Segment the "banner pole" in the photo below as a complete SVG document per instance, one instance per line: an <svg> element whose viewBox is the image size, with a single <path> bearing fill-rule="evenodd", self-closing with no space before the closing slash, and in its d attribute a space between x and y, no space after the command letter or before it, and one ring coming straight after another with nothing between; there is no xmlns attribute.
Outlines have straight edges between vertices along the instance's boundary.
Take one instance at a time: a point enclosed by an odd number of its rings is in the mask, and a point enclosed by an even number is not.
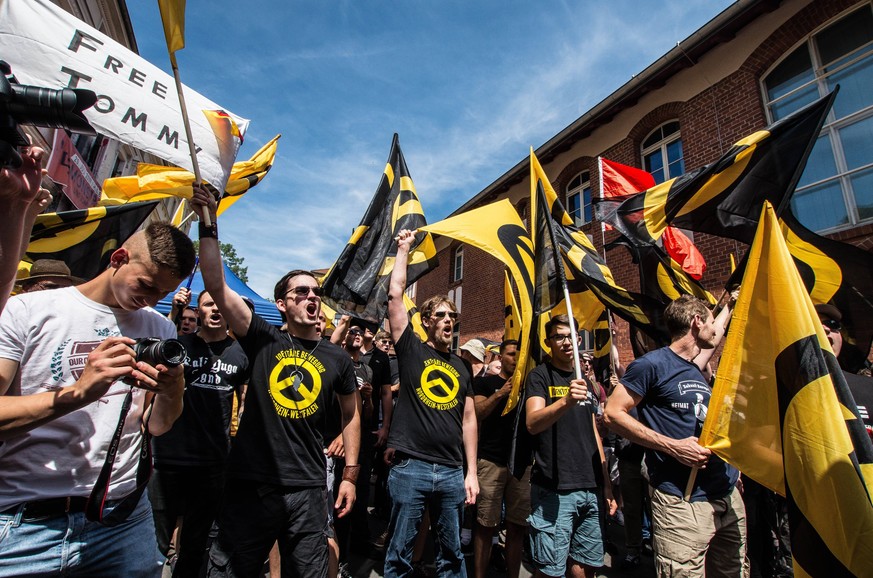
<svg viewBox="0 0 873 578"><path fill-rule="evenodd" d="M182 117L192 163L193 172L195 177L194 186L200 185L202 181L198 160L196 154L196 146L194 142L188 113L177 63L175 58L175 54L171 54L170 59L178 95ZM207 227L212 227L211 217L208 208L204 211L203 220L203 224Z"/></svg>

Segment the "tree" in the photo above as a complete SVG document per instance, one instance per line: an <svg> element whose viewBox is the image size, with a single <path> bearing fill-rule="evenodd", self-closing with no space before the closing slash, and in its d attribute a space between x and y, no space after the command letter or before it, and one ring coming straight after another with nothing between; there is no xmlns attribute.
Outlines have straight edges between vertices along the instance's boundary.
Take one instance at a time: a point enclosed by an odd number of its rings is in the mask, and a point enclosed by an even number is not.
<svg viewBox="0 0 873 578"><path fill-rule="evenodd" d="M242 282L247 283L248 279L247 273L248 267L243 265L244 261L244 257L239 256L232 244L219 241L220 252L223 260L231 270ZM195 240L194 243L195 250L199 253L199 240Z"/></svg>

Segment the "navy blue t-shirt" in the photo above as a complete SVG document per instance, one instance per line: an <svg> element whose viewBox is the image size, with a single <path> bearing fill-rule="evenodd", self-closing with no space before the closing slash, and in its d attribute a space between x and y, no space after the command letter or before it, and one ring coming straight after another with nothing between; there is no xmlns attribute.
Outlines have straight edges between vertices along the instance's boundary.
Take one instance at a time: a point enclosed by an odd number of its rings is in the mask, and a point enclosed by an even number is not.
<svg viewBox="0 0 873 578"><path fill-rule="evenodd" d="M667 346L649 353L631 363L621 381L627 389L643 398L637 407L643 423L660 434L676 439L698 436L701 432L712 390L696 365L680 357ZM698 470L690 501L701 501L718 499L728 494L735 484L739 475L738 471L713 454L705 468ZM658 489L675 496L683 496L691 472L691 468L658 451L646 449L646 460L651 484Z"/></svg>

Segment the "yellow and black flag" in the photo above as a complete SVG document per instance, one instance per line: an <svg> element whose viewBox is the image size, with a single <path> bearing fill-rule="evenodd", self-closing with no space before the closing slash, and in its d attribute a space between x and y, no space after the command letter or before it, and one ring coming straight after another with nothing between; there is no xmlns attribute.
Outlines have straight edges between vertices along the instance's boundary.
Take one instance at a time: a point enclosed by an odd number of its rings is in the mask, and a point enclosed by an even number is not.
<svg viewBox="0 0 873 578"><path fill-rule="evenodd" d="M764 200L771 201L780 216L796 185L836 95L837 90L736 143L717 161L692 172L667 181L629 198L612 210L598 210L597 214L635 243L655 243L668 225L740 240L748 244L754 236L758 219Z"/></svg>
<svg viewBox="0 0 873 578"><path fill-rule="evenodd" d="M828 303L837 307L842 314L844 342L839 358L842 368L854 373L863 368L873 337L873 254L855 246L815 234L799 223L789 208L781 216L780 220L789 250L814 304Z"/></svg>
<svg viewBox="0 0 873 578"><path fill-rule="evenodd" d="M624 235L620 235L617 239L606 245L607 251L619 246L624 246L630 251L633 263L638 265L640 269L640 286L643 293L661 303L665 306L682 295L692 295L712 305L716 303L715 297L703 287L701 283L684 271L682 266L657 244L649 245L636 245L629 241Z"/></svg>
<svg viewBox="0 0 873 578"><path fill-rule="evenodd" d="M508 271L504 271L504 331L503 340L519 340L521 329L521 319L517 301L513 290L510 276Z"/></svg>
<svg viewBox="0 0 873 578"><path fill-rule="evenodd" d="M835 577L868 575L873 565L873 484L873 449L843 375L822 328L812 302L788 250L771 204L766 204L754 238L703 429L699 442L758 482L788 499L792 551L797 576Z"/></svg>
<svg viewBox="0 0 873 578"><path fill-rule="evenodd" d="M86 209L39 215L32 229L30 240L24 259L32 263L40 259L56 259L66 263L74 276L87 280L94 278L108 266L111 254L136 232L158 203L156 202L133 203L112 207L94 207Z"/></svg>
<svg viewBox="0 0 873 578"><path fill-rule="evenodd" d="M520 310L519 324L522 329L531 325L532 311L534 253L530 238L516 210L506 198L502 200L455 216L421 228L434 234L443 235L466 243L490 254L505 264L519 292ZM525 369L526 365L521 361L527 359L530 344L525 340L521 340L519 351L519 365L513 377L513 386L503 413L513 410L518 401L520 390L526 376Z"/></svg>
<svg viewBox="0 0 873 578"><path fill-rule="evenodd" d="M427 332L422 323L421 319L421 315L416 305L408 295L404 291L403 299L410 325L413 331L422 342L427 342Z"/></svg>
<svg viewBox="0 0 873 578"><path fill-rule="evenodd" d="M138 202L175 197L191 200L193 193L194 174L181 168L139 163L136 175L132 175L107 179L103 182L100 205L112 206L134 201ZM277 135L263 146L248 160L234 163L224 192L219 196L218 217L251 189L261 182L272 167L277 151L278 141L281 135Z"/></svg>
<svg viewBox="0 0 873 578"><path fill-rule="evenodd" d="M387 311L387 293L397 249L395 238L402 229L419 230L426 225L424 214L400 147L398 135L394 134L388 161L375 194L363 218L323 282L324 299L339 311L376 323L381 323ZM409 255L406 283L411 284L438 264L435 246L429 233L419 232Z"/></svg>
<svg viewBox="0 0 873 578"><path fill-rule="evenodd" d="M574 316L578 319L582 328L592 331L604 307L654 338L669 339L655 317L661 314L662 305L654 300L638 293L633 293L617 284L611 271L585 233L574 225L572 219L564 208L532 151L531 153L532 175L532 186L542 190L542 202L532 199L532 213L536 220L537 228L546 219L550 219L563 260L567 283L573 305ZM542 283L553 284L553 271L536 271L537 279L543 279ZM555 300L554 285L547 291L542 291L543 300L542 305L546 305L545 295L549 294L552 307L564 297L559 297ZM538 234L535 244L539 253L541 245Z"/></svg>

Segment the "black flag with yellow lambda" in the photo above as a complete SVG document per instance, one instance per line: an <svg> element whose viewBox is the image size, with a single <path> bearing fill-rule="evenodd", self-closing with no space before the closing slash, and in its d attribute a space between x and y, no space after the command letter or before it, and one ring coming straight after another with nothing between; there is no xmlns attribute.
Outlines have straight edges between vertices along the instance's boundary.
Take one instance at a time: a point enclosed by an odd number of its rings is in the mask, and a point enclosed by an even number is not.
<svg viewBox="0 0 873 578"><path fill-rule="evenodd" d="M99 207L39 215L32 229L30 240L25 256L25 261L33 262L40 259L54 259L64 261L68 266L73 276L88 280L94 278L108 266L111 254L136 232L157 205L159 201L153 201L106 207Z"/></svg>
<svg viewBox="0 0 873 578"><path fill-rule="evenodd" d="M793 192L837 93L835 89L830 95L823 97L760 131L754 133L736 143L716 162L658 185L627 199L614 210L598 210L598 214L635 243L655 243L668 225L735 239L749 244L754 236L762 205L765 200L781 209Z"/></svg>
<svg viewBox="0 0 873 578"><path fill-rule="evenodd" d="M766 204L748 258L748 262L699 442L753 479L788 499L791 540L796 576L836 577L868 575L873 565L873 448L810 298L790 254L772 206Z"/></svg>
<svg viewBox="0 0 873 578"><path fill-rule="evenodd" d="M378 323L382 322L387 310L387 292L396 254L396 237L402 229L417 230L427 223L399 144L398 134L394 134L388 161L375 194L362 220L334 265L328 273L323 284L325 301L339 311ZM420 277L437 266L438 261L431 234L422 232L416 235L416 241L410 251L406 282L411 285Z"/></svg>

